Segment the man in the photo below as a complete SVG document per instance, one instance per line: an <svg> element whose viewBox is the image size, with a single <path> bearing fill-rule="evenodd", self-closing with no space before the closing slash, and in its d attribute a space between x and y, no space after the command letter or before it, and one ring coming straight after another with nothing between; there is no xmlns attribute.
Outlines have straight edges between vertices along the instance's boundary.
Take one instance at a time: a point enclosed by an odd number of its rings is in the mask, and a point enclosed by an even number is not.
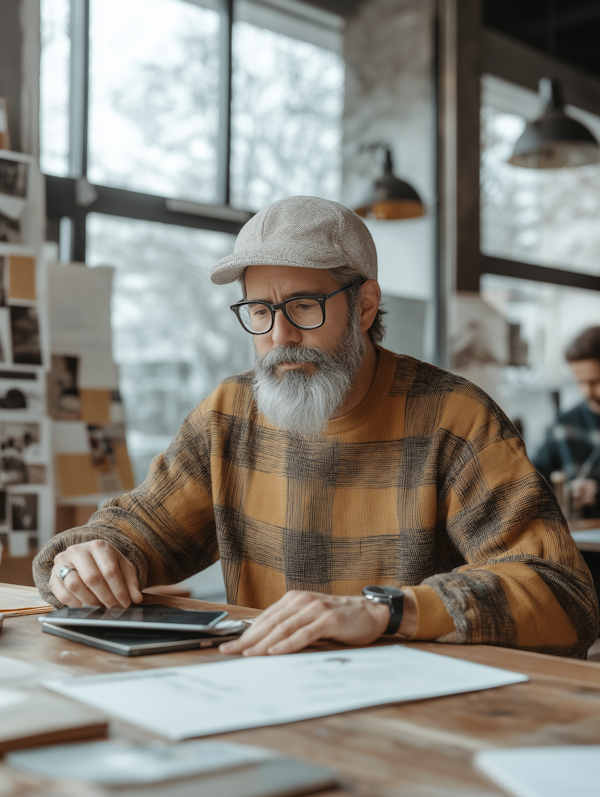
<svg viewBox="0 0 600 797"><path fill-rule="evenodd" d="M553 471L563 471L569 483L574 504L583 510L587 517L600 517L600 496L598 490L600 478L600 326L587 329L575 338L566 351L566 358L584 400L569 411L561 413L548 431L545 441L532 459L535 466L547 480Z"/></svg>
<svg viewBox="0 0 600 797"><path fill-rule="evenodd" d="M383 334L375 246L360 217L339 204L310 197L292 197L269 205L243 227L232 255L218 262L210 276L218 285L240 280L245 298L232 307L244 329L253 335L256 355L254 371L229 378L191 412L167 452L155 459L143 486L108 503L83 527L56 536L37 557L34 568L37 585L52 604L125 606L141 600L140 588L180 581L221 558L229 602L267 610L238 641L221 646L222 651L250 655L290 653L324 637L351 644L369 644L387 632L415 639L502 645L582 657L597 634L598 607L591 581L549 487L527 459L521 439L505 416L486 394L467 381L428 364L379 348ZM360 595L365 586L372 601Z"/></svg>

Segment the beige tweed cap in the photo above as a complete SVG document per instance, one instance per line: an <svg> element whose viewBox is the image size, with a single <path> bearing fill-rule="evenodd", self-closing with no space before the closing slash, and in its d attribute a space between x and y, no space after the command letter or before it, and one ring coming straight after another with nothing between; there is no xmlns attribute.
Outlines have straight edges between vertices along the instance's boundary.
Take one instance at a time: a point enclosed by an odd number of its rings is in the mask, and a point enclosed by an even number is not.
<svg viewBox="0 0 600 797"><path fill-rule="evenodd" d="M350 266L367 278L377 279L377 252L370 232L357 214L337 202L310 196L293 196L275 202L265 207L245 224L237 238L233 254L222 259L211 269L210 278L215 284L228 284L240 278L246 267L253 265L277 265L308 268L326 269Z"/></svg>

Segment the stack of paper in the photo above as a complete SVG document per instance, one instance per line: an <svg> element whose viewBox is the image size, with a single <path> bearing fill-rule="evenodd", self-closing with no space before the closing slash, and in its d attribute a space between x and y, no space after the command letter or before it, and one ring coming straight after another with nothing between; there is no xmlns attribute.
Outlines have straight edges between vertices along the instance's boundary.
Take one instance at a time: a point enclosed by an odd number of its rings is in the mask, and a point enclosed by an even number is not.
<svg viewBox="0 0 600 797"><path fill-rule="evenodd" d="M478 769L509 793L521 797L564 797L571 794L577 797L596 797L600 792L600 745L574 745L572 746L519 748L491 750L478 753L475 757L475 763Z"/></svg>
<svg viewBox="0 0 600 797"><path fill-rule="evenodd" d="M36 588L17 585L4 584L0 583L0 616L17 616L33 614L41 614L53 611L53 607L41 598Z"/></svg>

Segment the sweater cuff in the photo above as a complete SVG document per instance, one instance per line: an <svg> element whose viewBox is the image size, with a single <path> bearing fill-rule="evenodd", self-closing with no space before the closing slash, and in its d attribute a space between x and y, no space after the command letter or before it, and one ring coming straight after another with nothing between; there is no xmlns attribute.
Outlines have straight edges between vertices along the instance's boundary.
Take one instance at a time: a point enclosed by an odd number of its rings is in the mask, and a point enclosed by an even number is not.
<svg viewBox="0 0 600 797"><path fill-rule="evenodd" d="M443 601L430 585L421 585L408 588L415 599L417 611L417 625L416 630L411 639L418 640L434 640L456 631L454 622Z"/></svg>

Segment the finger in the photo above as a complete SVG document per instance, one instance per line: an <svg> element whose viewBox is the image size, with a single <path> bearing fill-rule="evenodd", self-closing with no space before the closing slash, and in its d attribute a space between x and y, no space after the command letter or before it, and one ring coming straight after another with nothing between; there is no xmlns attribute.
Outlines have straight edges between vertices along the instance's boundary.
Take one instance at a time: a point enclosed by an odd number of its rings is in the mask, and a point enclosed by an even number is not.
<svg viewBox="0 0 600 797"><path fill-rule="evenodd" d="M332 638L333 632L330 628L329 618L322 616L308 625L304 626L288 637L269 647L266 652L267 655L280 655L294 653L302 650L319 640Z"/></svg>
<svg viewBox="0 0 600 797"><path fill-rule="evenodd" d="M139 581L136 570L132 563L123 556L119 561L121 571L123 578L131 599L135 603L139 603L143 601L143 596L139 588Z"/></svg>
<svg viewBox="0 0 600 797"><path fill-rule="evenodd" d="M110 545L106 544L101 540L98 545L90 546L89 551L99 577L97 584L98 591L95 587L95 583L86 582L99 597L113 600L112 604L105 603L105 605L120 606L127 609L131 604L132 600L128 586L126 582L122 568L122 563L127 561L120 552Z"/></svg>
<svg viewBox="0 0 600 797"><path fill-rule="evenodd" d="M82 606L81 601L64 586L62 580L57 576L53 574L49 581L49 588L53 594L63 605L74 608L78 608Z"/></svg>
<svg viewBox="0 0 600 797"><path fill-rule="evenodd" d="M63 584L69 592L79 600L83 606L99 606L103 605L100 599L87 586L76 571L72 571L63 579Z"/></svg>
<svg viewBox="0 0 600 797"><path fill-rule="evenodd" d="M123 605L118 598L114 595L94 557L88 549L74 550L72 558L73 565L76 569L76 577L70 578L71 574L65 578L65 585L70 592L74 594L84 603L89 603L93 605L103 605L110 608ZM128 601L123 607L129 606ZM92 598L90 602L90 592Z"/></svg>
<svg viewBox="0 0 600 797"><path fill-rule="evenodd" d="M323 615L324 607L318 602L313 602L300 612L280 623L258 642L251 646L248 646L242 651L243 655L266 655L269 649L281 641L290 637L299 629L312 623Z"/></svg>
<svg viewBox="0 0 600 797"><path fill-rule="evenodd" d="M247 649L257 644L271 633L291 616L295 616L297 611L289 607L274 614L265 622L259 626L256 622L248 629L236 640L221 645L219 649L225 653L241 653Z"/></svg>

